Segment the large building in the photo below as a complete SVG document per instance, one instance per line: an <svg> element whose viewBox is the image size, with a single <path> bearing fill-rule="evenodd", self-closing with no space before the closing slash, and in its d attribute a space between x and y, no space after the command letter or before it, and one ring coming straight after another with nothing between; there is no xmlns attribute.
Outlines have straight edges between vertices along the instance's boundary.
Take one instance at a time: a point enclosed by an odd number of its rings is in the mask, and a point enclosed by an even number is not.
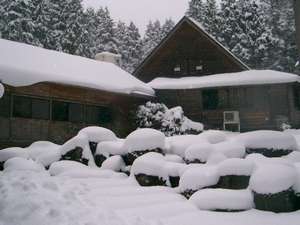
<svg viewBox="0 0 300 225"><path fill-rule="evenodd" d="M0 149L9 146L25 146L37 140L46 140L61 144L75 135L81 128L91 125L103 126L111 129L121 136L126 135L131 130L130 111L138 104L142 103L152 96L154 96L154 92L151 87L132 76L112 63L98 61L81 57L44 49L6 40L0 39L0 81L4 84L5 94L0 100Z"/></svg>
<svg viewBox="0 0 300 225"><path fill-rule="evenodd" d="M184 17L167 36L149 55L134 72L135 76L145 82L149 82L150 86L156 91L157 100L166 104L170 107L178 105L182 106L187 116L196 121L200 121L208 128L212 128L247 131L257 129L280 129L282 124L290 123L294 127L300 127L300 108L299 79L297 75L271 71L256 71L249 68L212 37L194 20L188 17Z"/></svg>

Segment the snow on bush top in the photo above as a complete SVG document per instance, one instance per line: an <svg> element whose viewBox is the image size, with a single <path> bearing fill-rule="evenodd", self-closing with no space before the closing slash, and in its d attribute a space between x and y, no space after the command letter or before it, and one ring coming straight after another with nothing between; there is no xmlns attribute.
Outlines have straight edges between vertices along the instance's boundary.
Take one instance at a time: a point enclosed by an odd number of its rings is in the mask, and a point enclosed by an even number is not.
<svg viewBox="0 0 300 225"><path fill-rule="evenodd" d="M154 91L148 85L137 79L133 76L112 63L102 62L82 57L45 49L21 43L0 39L0 56L1 60L0 65L0 78L3 83L15 86L26 86L42 82L49 82L65 84L91 88L119 93L131 94L132 93L140 93L146 95L154 95Z"/></svg>
<svg viewBox="0 0 300 225"><path fill-rule="evenodd" d="M157 176L162 178L167 181L168 181L168 175L165 169L164 168L166 162L165 161L163 155L162 155L158 153L151 152L143 155L137 158L134 162L131 168L131 174L137 175L140 174L144 174L152 176Z"/></svg>
<svg viewBox="0 0 300 225"><path fill-rule="evenodd" d="M287 133L276 131L251 131L253 132L249 132L241 134L237 137L238 140L244 144L246 148L258 148L275 149L296 150L297 150L297 144L295 138L291 135Z"/></svg>
<svg viewBox="0 0 300 225"><path fill-rule="evenodd" d="M216 144L222 142L224 142L226 139L226 134L225 136L224 132L216 130L210 130L208 131L204 131L203 133L199 134L199 138L200 137L206 140L210 143L212 144Z"/></svg>
<svg viewBox="0 0 300 225"><path fill-rule="evenodd" d="M286 190L290 188L296 183L297 173L295 167L281 164L269 164L261 166L260 166L255 170L250 179L250 189L251 189L257 193L264 194L269 194L278 193Z"/></svg>
<svg viewBox="0 0 300 225"><path fill-rule="evenodd" d="M29 157L28 154L29 153L22 148L17 147L14 147L10 148L4 149L0 151L0 162L4 162L9 159L12 158L16 157L27 158Z"/></svg>
<svg viewBox="0 0 300 225"><path fill-rule="evenodd" d="M234 159L228 159L220 163L218 166L219 175L222 176L232 175L243 176L249 176L251 175L254 168L254 164L253 162L248 160L242 159L232 158Z"/></svg>
<svg viewBox="0 0 300 225"><path fill-rule="evenodd" d="M245 156L246 152L245 146L241 143L237 141L231 140L227 141L226 141L213 145L216 152L224 154L226 157L231 158L242 158Z"/></svg>
<svg viewBox="0 0 300 225"><path fill-rule="evenodd" d="M76 169L83 169L88 167L83 164L75 161L65 160L61 160L63 161L60 161L52 163L49 169L49 171L50 175L55 176L65 172L68 171Z"/></svg>
<svg viewBox="0 0 300 225"><path fill-rule="evenodd" d="M234 86L249 85L286 83L299 82L299 78L298 75L281 72L269 70L249 70L241 72L220 74L214 75L193 77L171 78L156 78L149 83L148 83L152 88L157 89L187 89L204 88L211 87Z"/></svg>
<svg viewBox="0 0 300 225"><path fill-rule="evenodd" d="M4 90L4 86L0 83L0 98L2 98L4 94L5 88Z"/></svg>
<svg viewBox="0 0 300 225"><path fill-rule="evenodd" d="M227 159L227 158L223 153L213 152L209 157L207 161L207 165L215 165L220 163Z"/></svg>
<svg viewBox="0 0 300 225"><path fill-rule="evenodd" d="M113 170L111 171L119 172L123 169L125 169L125 164L121 156L117 155L110 157L103 162L101 168L102 169Z"/></svg>
<svg viewBox="0 0 300 225"><path fill-rule="evenodd" d="M165 149L165 137L163 133L154 129L147 128L143 128L135 131L128 135L125 140L124 144L124 148L129 152L139 151L157 149L155 148Z"/></svg>
<svg viewBox="0 0 300 225"><path fill-rule="evenodd" d="M198 190L202 188L211 186L217 184L219 177L217 169L215 166L208 166L204 165L202 166L192 167L188 169L185 170L185 171L182 175L179 182L179 192L183 192L187 190Z"/></svg>
<svg viewBox="0 0 300 225"><path fill-rule="evenodd" d="M238 190L218 189L204 189L198 191L192 195L189 201L193 203L201 210L247 210L253 208L254 205L252 193L248 190Z"/></svg>
<svg viewBox="0 0 300 225"><path fill-rule="evenodd" d="M124 155L122 154L126 153L126 149L122 146L124 145L124 140L120 139L117 141L108 141L100 142L97 146L96 155L100 155L101 154L107 157L108 157L111 155Z"/></svg>
<svg viewBox="0 0 300 225"><path fill-rule="evenodd" d="M64 144L61 147L61 154L64 155L70 151L71 150L76 149L74 148L79 147L83 149L84 150L86 146L89 146L88 137L86 135L82 135L78 134L78 135L69 140Z"/></svg>
<svg viewBox="0 0 300 225"><path fill-rule="evenodd" d="M185 152L185 157L183 157L187 160L192 161L197 159L204 163L205 162L206 162L209 156L213 151L213 145L212 145L208 143L204 143L200 145L199 144L195 144L188 147Z"/></svg>
<svg viewBox="0 0 300 225"><path fill-rule="evenodd" d="M15 171L19 170L20 171L31 171L38 172L43 171L45 170L43 166L34 161L30 159L26 159L17 157L13 158L12 158L6 161L4 165L4 171L7 172L11 171Z"/></svg>
<svg viewBox="0 0 300 225"><path fill-rule="evenodd" d="M116 141L117 139L116 135L110 130L102 127L92 126L91 127L87 127L79 131L78 135L85 135L87 136L89 141L92 142L96 142L96 143L104 141Z"/></svg>

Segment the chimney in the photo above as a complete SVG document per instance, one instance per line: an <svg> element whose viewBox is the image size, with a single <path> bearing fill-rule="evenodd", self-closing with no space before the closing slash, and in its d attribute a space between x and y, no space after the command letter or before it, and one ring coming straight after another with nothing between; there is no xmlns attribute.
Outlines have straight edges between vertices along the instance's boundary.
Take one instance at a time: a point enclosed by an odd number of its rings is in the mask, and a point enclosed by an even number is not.
<svg viewBox="0 0 300 225"><path fill-rule="evenodd" d="M118 66L121 66L121 56L120 54L116 54L109 52L103 52L96 54L95 59L95 60L99 61L112 63Z"/></svg>

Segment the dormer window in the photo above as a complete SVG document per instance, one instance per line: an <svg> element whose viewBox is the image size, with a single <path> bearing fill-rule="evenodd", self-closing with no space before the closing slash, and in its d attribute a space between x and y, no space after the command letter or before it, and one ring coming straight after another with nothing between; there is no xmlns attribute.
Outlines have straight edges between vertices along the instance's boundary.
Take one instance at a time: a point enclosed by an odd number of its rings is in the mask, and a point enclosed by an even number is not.
<svg viewBox="0 0 300 225"><path fill-rule="evenodd" d="M180 65L176 65L174 68L174 72L180 72L181 70L181 69Z"/></svg>

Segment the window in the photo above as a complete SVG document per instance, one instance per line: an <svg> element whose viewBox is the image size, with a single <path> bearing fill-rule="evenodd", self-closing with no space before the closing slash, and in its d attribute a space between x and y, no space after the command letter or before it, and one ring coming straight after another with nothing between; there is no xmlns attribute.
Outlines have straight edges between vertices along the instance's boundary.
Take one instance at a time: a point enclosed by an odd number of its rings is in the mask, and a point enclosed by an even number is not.
<svg viewBox="0 0 300 225"><path fill-rule="evenodd" d="M84 105L79 104L75 103L70 103L69 106L69 121L74 122L83 122L84 120Z"/></svg>
<svg viewBox="0 0 300 225"><path fill-rule="evenodd" d="M208 110L212 110L217 109L217 108L219 104L218 91L216 90L203 90L202 93L203 109Z"/></svg>
<svg viewBox="0 0 300 225"><path fill-rule="evenodd" d="M90 124L99 124L108 123L112 121L112 113L110 109L106 107L94 106L87 106L86 109L86 122Z"/></svg>
<svg viewBox="0 0 300 225"><path fill-rule="evenodd" d="M300 109L300 90L299 86L295 86L294 89L294 102L295 106L299 111Z"/></svg>
<svg viewBox="0 0 300 225"><path fill-rule="evenodd" d="M69 103L65 102L57 101L53 101L52 106L52 120L59 121L68 121L69 117Z"/></svg>
<svg viewBox="0 0 300 225"><path fill-rule="evenodd" d="M176 65L174 68L174 72L180 72L181 70L181 69L180 65Z"/></svg>
<svg viewBox="0 0 300 225"><path fill-rule="evenodd" d="M1 98L0 99L0 117L10 117L10 107L11 109L10 104L11 96L7 94L3 94L5 95Z"/></svg>
<svg viewBox="0 0 300 225"><path fill-rule="evenodd" d="M50 116L49 109L50 111L50 104L49 100L39 99L40 98L35 98L20 96L14 96L13 99L13 117L27 118L40 119L48 120Z"/></svg>
<svg viewBox="0 0 300 225"><path fill-rule="evenodd" d="M32 116L32 109L31 98L27 97L18 96L14 96L13 103L13 116L16 117L27 118L31 118Z"/></svg>

